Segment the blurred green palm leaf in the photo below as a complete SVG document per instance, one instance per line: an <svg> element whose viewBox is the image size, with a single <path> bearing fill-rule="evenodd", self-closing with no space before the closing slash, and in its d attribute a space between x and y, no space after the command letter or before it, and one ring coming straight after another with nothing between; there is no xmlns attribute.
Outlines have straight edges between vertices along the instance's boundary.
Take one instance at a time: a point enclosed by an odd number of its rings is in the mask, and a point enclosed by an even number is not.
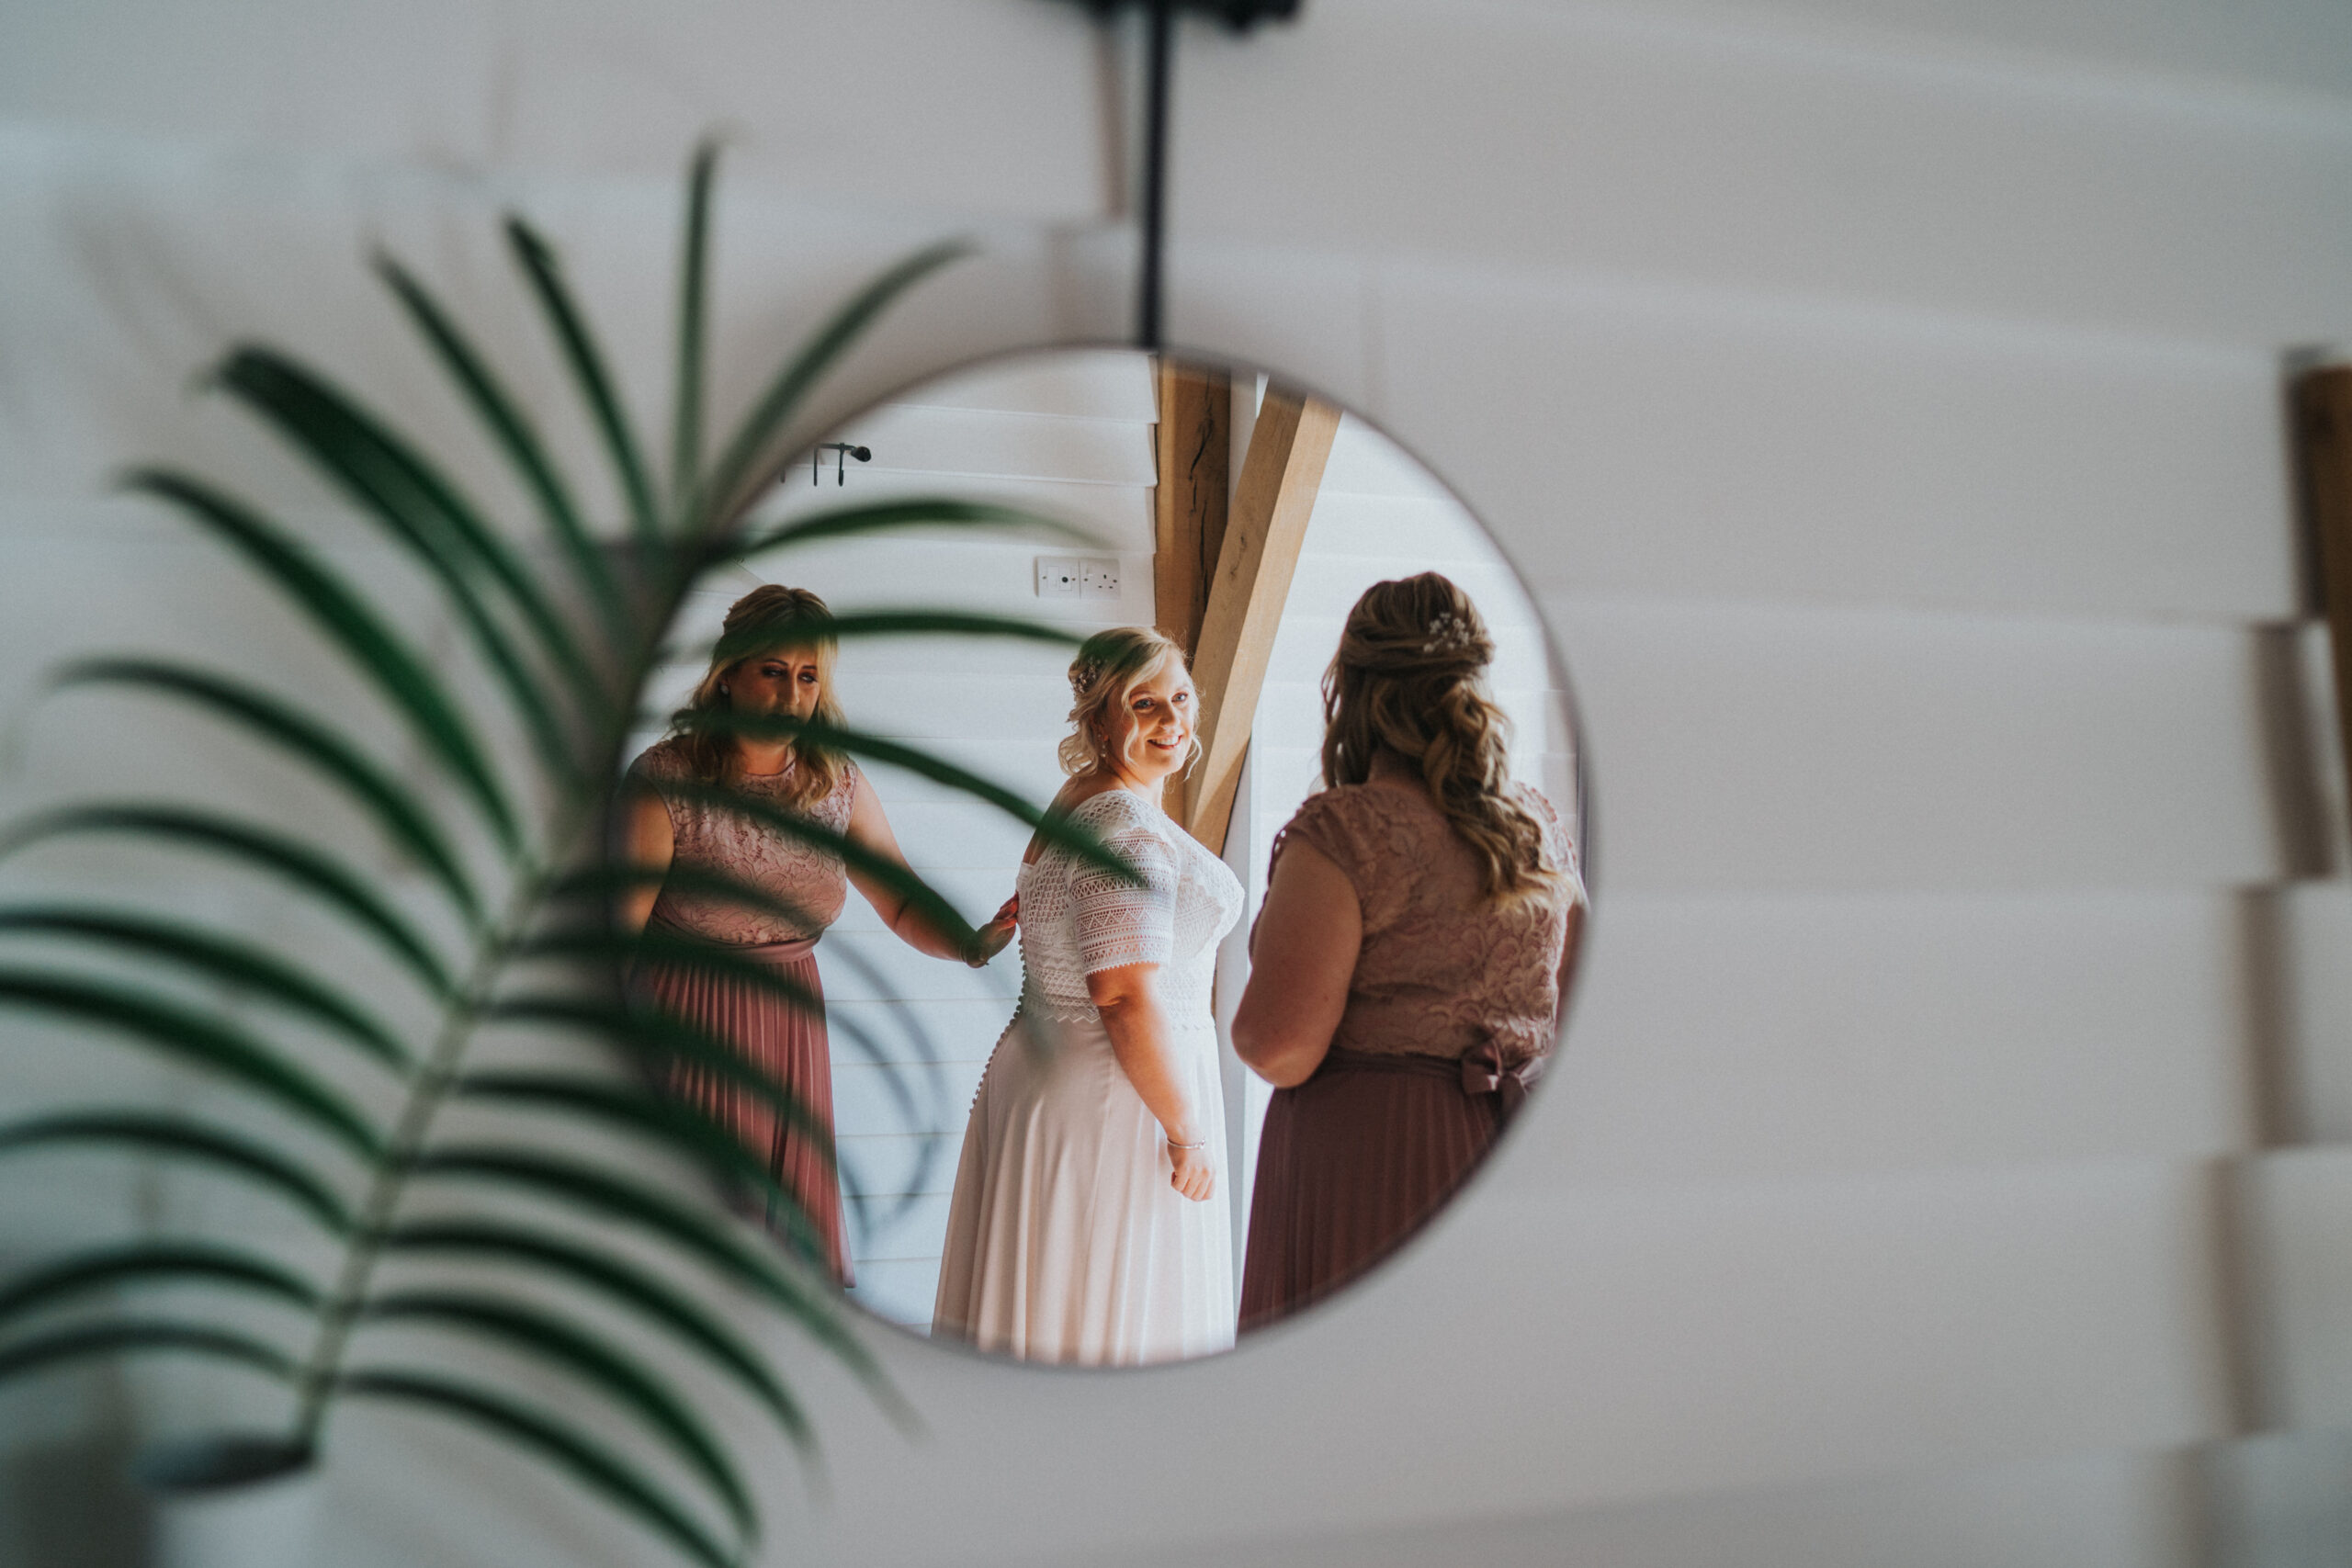
<svg viewBox="0 0 2352 1568"><path fill-rule="evenodd" d="M830 1148L829 1117L700 1031L633 1006L615 977L623 960L655 959L745 977L795 1007L822 1004L768 969L661 934L624 942L605 921L613 895L646 877L602 856L609 796L639 722L638 695L686 594L707 572L762 553L910 529L1076 531L1018 510L944 497L842 507L782 525L752 526L750 503L796 442L808 393L896 299L965 250L932 246L884 271L816 327L714 444L706 389L713 150L701 147L687 175L665 474L659 474L554 246L520 217L503 228L521 286L550 336L605 468L602 484L563 472L531 411L451 310L395 257L373 258L394 304L536 515L524 524L495 516L459 484L462 459L432 453L334 378L274 346L237 345L207 380L307 465L419 575L458 649L436 660L432 638L282 521L198 475L146 466L125 479L233 553L366 694L344 709L288 699L244 677L140 651L84 660L56 672L56 688L170 705L243 737L366 831L324 842L259 811L162 801L74 801L0 829L0 856L13 864L72 840L201 857L293 900L300 938L354 947L373 963L321 963L185 912L78 897L0 904L0 1010L155 1054L211 1089L198 1104L63 1107L0 1126L11 1166L55 1151L110 1151L230 1180L306 1216L304 1269L242 1242L173 1234L86 1246L0 1280L0 1381L91 1358L159 1352L243 1367L290 1391L282 1432L206 1434L159 1451L146 1474L178 1485L253 1480L316 1460L343 1401L389 1402L465 1424L546 1463L697 1563L739 1564L756 1550L761 1506L726 1427L647 1358L682 1349L813 1462L814 1433L788 1382L732 1319L754 1312L789 1322L901 1420L912 1419L820 1275L791 1256L816 1226L732 1131L658 1085L680 1069L721 1079ZM990 804L1072 851L1125 868L1018 794L911 746L851 730L803 727L802 740L907 769ZM972 940L970 919L913 874L797 814L712 790L708 803L833 854L892 887L953 938ZM945 635L1069 645L1067 632L1017 619L916 605L842 615L842 638ZM455 1338L569 1391L561 1411L410 1360L417 1337ZM788 919L799 913L721 876L678 866L680 884ZM759 1201L787 1243L724 1214L718 1190ZM585 498L609 489L622 521L611 538ZM568 1152L601 1138L633 1151L618 1164ZM892 1054L843 1019L834 1028L886 1062ZM171 1292L168 1316L141 1306L153 1290ZM578 1426L571 1404L620 1420ZM580 1059L548 1066L547 1036Z"/></svg>

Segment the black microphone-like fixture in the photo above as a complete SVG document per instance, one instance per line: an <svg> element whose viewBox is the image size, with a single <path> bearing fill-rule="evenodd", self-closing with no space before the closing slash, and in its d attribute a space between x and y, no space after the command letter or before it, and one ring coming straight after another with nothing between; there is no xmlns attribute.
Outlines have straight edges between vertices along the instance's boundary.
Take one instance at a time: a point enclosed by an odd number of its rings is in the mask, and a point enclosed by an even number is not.
<svg viewBox="0 0 2352 1568"><path fill-rule="evenodd" d="M847 459L854 458L863 464L871 461L872 454L869 447L844 443L827 443L820 445L812 451L812 486L820 482L821 453L829 449L837 453L837 485L845 485L845 467Z"/></svg>

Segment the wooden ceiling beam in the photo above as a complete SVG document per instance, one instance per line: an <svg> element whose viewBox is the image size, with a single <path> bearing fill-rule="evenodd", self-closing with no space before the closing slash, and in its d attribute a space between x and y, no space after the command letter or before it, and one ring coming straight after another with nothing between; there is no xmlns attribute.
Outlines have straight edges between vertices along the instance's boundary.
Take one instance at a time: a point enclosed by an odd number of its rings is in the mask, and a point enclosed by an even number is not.
<svg viewBox="0 0 2352 1568"><path fill-rule="evenodd" d="M1191 774L1184 814L1178 818L1199 842L1222 855L1241 770L1271 653L1308 523L1341 414L1336 406L1270 384L1264 395L1233 497L1206 599L1192 664L1199 705L1202 753Z"/></svg>

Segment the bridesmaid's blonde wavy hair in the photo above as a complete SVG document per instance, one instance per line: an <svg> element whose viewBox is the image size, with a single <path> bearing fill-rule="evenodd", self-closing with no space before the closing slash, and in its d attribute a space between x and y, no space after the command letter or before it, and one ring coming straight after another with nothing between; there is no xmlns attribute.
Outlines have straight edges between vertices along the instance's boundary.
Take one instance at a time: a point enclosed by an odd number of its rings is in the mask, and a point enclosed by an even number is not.
<svg viewBox="0 0 2352 1568"><path fill-rule="evenodd" d="M766 583L738 600L729 609L707 671L684 706L672 715L670 734L695 775L707 784L721 783L736 752L733 735L707 716L729 708L728 682L740 667L753 659L786 649L807 649L817 654L820 694L812 719L828 727L842 728L844 718L835 696L834 675L837 649L831 613L820 596L808 590ZM781 789L786 805L804 809L829 796L843 775L847 761L842 755L798 737L790 743L795 765Z"/></svg>
<svg viewBox="0 0 2352 1568"><path fill-rule="evenodd" d="M1555 892L1563 876L1550 862L1543 825L1507 794L1510 720L1487 694L1483 675L1495 651L1485 624L1466 592L1438 573L1375 583L1363 594L1348 616L1337 653L1322 680L1326 732L1320 759L1326 786L1364 783L1376 752L1384 748L1417 765L1430 797L1476 858L1483 894L1489 900L1510 904Z"/></svg>
<svg viewBox="0 0 2352 1568"><path fill-rule="evenodd" d="M1133 690L1160 673L1171 660L1181 669L1186 667L1182 650L1175 642L1153 628L1128 626L1098 632L1082 642L1067 672L1075 702L1068 716L1073 729L1058 743L1057 755L1064 773L1076 778L1105 767L1111 728L1123 715ZM1198 757L1197 725L1193 734L1192 757Z"/></svg>

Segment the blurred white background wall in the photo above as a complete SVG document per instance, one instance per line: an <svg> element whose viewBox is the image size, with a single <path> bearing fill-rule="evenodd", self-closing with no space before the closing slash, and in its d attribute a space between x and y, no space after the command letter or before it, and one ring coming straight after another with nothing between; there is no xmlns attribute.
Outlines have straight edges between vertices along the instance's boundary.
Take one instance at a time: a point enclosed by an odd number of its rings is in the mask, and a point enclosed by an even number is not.
<svg viewBox="0 0 2352 1568"><path fill-rule="evenodd" d="M2283 458L2281 358L2352 339L2352 12L2330 0L1309 1L1302 22L1243 41L1188 25L1177 74L1170 338L1283 367L1379 420L1489 522L1560 632L1585 725L1599 912L1563 1064L1477 1192L1373 1285L1226 1359L1129 1377L1044 1375L873 1336L929 1427L910 1439L828 1372L808 1372L835 1494L816 1508L779 1472L774 1560L865 1564L2195 1565L2340 1562L2352 1407L2352 985L2341 805ZM719 234L725 388L739 395L820 305L913 243L961 231L986 249L892 318L829 392L835 409L987 349L1123 332L1128 257L1099 36L1077 8L1032 0L430 1L323 6L282 0L19 0L0 13L0 691L17 715L53 656L122 639L278 654L295 678L333 679L177 528L105 492L107 471L135 457L183 457L303 518L356 566L373 547L265 442L185 385L232 337L288 343L452 446L461 422L360 262L380 240L442 283L551 408L560 387L495 253L496 213L524 208L563 245L644 410L662 396L676 170L696 132L733 131ZM654 1550L560 1485L443 1427L367 1413L337 1430L337 1564L650 1564ZM85 1493L121 1390L68 1380L0 1393L0 1551L20 1562L107 1561L114 1506ZM227 754L166 754L48 716L19 721L10 803ZM153 1195L94 1164L71 1181L0 1173L0 1242L13 1251ZM42 1093L91 1065L13 1025L0 1049L8 1095Z"/></svg>

